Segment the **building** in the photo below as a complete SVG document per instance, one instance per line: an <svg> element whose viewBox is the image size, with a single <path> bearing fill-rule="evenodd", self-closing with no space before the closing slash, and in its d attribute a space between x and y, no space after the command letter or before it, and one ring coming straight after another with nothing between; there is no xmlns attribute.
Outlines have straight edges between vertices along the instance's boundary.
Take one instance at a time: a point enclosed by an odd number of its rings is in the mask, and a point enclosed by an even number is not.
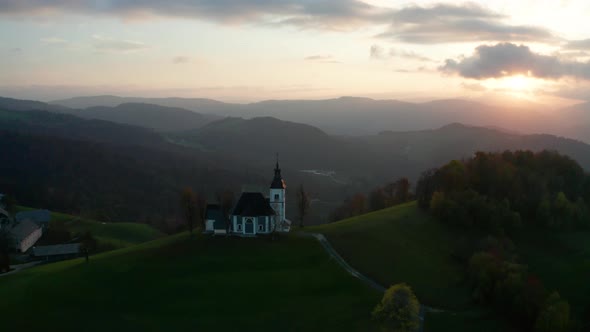
<svg viewBox="0 0 590 332"><path fill-rule="evenodd" d="M205 233L222 234L224 235L228 233L229 223L223 215L220 205L216 204L208 204L206 208L205 217Z"/></svg>
<svg viewBox="0 0 590 332"><path fill-rule="evenodd" d="M255 236L259 234L269 234L275 232L289 232L291 223L286 218L285 212L286 192L286 184L282 177L278 161L277 161L274 172L274 176L269 189L269 197L266 199L262 193L252 192L244 192L241 196L233 210L230 218L231 234L241 236Z"/></svg>
<svg viewBox="0 0 590 332"><path fill-rule="evenodd" d="M39 225L34 222L26 219L22 221L17 223L10 231L13 241L15 249L20 252L24 253L36 243L42 235L42 229Z"/></svg>
<svg viewBox="0 0 590 332"><path fill-rule="evenodd" d="M80 256L81 251L81 247L80 243L72 243L70 244L51 245L45 246L39 246L33 247L31 255L36 258L41 259L47 261L56 261L76 258Z"/></svg>
<svg viewBox="0 0 590 332"><path fill-rule="evenodd" d="M19 212L15 215L16 222L20 222L25 220L29 220L37 224L45 230L46 230L48 226L51 219L51 215L50 211L46 210L32 210Z"/></svg>

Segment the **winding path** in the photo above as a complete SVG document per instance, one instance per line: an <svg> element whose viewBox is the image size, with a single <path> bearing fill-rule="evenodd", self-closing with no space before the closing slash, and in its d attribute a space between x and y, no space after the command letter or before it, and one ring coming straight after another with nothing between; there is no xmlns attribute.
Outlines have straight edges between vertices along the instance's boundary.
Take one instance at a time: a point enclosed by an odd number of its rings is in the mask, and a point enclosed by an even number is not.
<svg viewBox="0 0 590 332"><path fill-rule="evenodd" d="M359 279L367 284L371 287L381 292L385 292L388 289L373 280L362 274L352 267L349 263L344 260L332 246L323 234L319 233L298 233L304 236L313 237L318 240L321 245L330 256L342 267L350 274L354 277ZM426 312L432 310L431 308L423 305L421 305L419 314L420 324L418 331L423 332L424 326L424 318Z"/></svg>

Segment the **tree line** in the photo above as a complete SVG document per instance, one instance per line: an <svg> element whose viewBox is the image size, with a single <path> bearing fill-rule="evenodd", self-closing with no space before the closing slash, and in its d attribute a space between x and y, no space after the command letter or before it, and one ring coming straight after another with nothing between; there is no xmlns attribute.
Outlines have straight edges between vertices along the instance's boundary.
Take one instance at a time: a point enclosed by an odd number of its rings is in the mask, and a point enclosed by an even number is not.
<svg viewBox="0 0 590 332"><path fill-rule="evenodd" d="M410 181L406 178L400 178L398 180L373 189L369 192L368 196L362 193L357 193L348 198L330 214L330 221L332 222L383 209L414 200L414 194L410 191L411 187Z"/></svg>

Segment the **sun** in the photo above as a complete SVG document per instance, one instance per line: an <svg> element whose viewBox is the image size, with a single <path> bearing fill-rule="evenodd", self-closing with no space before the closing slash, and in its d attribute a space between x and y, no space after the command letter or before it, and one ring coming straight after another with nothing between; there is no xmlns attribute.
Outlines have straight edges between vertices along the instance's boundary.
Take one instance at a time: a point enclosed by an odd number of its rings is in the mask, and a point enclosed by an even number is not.
<svg viewBox="0 0 590 332"><path fill-rule="evenodd" d="M490 90L501 93L507 94L519 98L530 98L534 96L536 91L543 86L543 81L532 76L524 74L520 74L516 75L506 76L499 78L487 80L483 85Z"/></svg>
<svg viewBox="0 0 590 332"><path fill-rule="evenodd" d="M523 92L531 90L534 84L534 80L528 77L521 75L516 76L505 77L501 83L506 90L517 92Z"/></svg>

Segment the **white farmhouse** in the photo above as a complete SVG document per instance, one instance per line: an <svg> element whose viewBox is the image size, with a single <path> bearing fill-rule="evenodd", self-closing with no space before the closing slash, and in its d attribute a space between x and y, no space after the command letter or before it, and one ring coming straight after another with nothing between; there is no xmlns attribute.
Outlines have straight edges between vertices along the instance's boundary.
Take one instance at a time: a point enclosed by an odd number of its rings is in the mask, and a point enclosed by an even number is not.
<svg viewBox="0 0 590 332"><path fill-rule="evenodd" d="M24 253L36 243L42 235L42 228L34 222L27 220L23 220L15 225L10 231L12 238L14 242L14 246L17 251Z"/></svg>

